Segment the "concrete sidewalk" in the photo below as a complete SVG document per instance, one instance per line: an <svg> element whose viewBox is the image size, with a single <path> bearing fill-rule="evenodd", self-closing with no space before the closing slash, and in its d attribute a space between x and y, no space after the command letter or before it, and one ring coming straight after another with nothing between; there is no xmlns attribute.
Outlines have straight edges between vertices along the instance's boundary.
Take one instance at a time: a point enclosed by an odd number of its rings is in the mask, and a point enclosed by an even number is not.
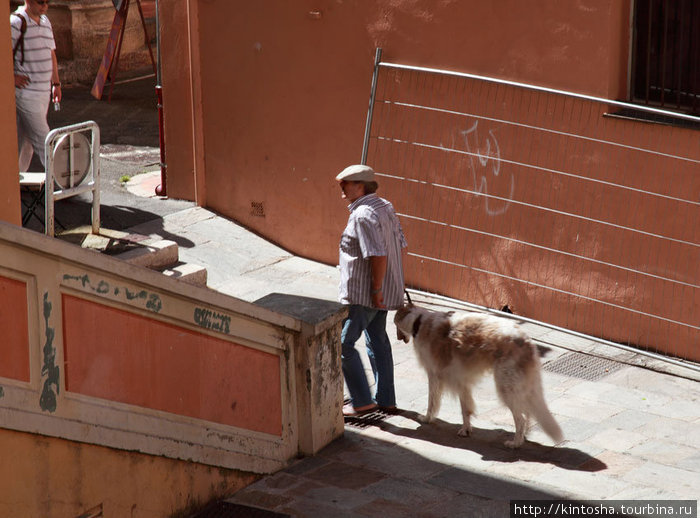
<svg viewBox="0 0 700 518"><path fill-rule="evenodd" d="M548 404L563 429L566 440L557 446L534 424L523 447L513 452L502 444L513 432L512 416L498 401L491 378L484 379L475 392L477 407L472 438L456 436L461 417L457 400L444 399L438 423L424 426L416 417L427 408L427 380L416 360L412 346L396 341L394 347L399 415L388 416L377 413L346 421L345 436L312 458L302 459L289 468L252 485L219 504L233 507L243 505L299 517L447 517L508 516L511 499L696 500L700 486L700 391L698 373L526 322L525 328L545 350L543 381ZM189 208L128 229L132 233L171 238L179 243L181 260L205 266L209 272L209 288L252 302L275 291L335 301L339 277L336 268L296 257L226 219L202 208ZM444 303L417 295L415 302L447 310ZM389 324L389 336L394 337L393 324ZM129 188L138 195L138 185Z"/></svg>

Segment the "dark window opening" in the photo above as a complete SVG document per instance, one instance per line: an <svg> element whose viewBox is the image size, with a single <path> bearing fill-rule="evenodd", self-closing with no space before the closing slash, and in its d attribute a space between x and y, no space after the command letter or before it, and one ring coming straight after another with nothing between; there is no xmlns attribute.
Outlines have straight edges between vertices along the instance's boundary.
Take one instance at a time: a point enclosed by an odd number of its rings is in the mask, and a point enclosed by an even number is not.
<svg viewBox="0 0 700 518"><path fill-rule="evenodd" d="M700 116L700 2L696 0L636 0L634 4L634 39L632 55L632 101L638 103Z"/></svg>

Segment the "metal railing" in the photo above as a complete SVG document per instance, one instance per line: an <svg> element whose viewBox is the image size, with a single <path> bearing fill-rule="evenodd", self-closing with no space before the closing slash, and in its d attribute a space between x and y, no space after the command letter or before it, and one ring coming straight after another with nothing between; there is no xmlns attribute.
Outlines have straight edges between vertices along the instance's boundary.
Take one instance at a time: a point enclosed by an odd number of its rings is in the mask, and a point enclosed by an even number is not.
<svg viewBox="0 0 700 518"><path fill-rule="evenodd" d="M410 244L405 276L410 287L494 309L507 305L522 316L565 329L668 356L699 360L700 350L700 240L698 236L700 177L700 147L694 130L629 121L610 116L609 109L632 107L627 103L458 72L381 62L381 51L377 52L362 160L376 168L384 190L397 208ZM649 113L700 123L700 118L647 107L633 106Z"/></svg>

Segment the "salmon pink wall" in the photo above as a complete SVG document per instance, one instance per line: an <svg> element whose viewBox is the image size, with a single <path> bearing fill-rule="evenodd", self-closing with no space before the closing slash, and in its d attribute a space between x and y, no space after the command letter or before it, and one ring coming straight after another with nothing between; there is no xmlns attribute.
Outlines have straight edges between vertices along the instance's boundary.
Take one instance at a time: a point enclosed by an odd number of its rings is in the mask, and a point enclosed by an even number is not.
<svg viewBox="0 0 700 518"><path fill-rule="evenodd" d="M168 412L276 435L282 434L281 411L280 357L179 327L64 294L63 305L66 391Z"/></svg>
<svg viewBox="0 0 700 518"><path fill-rule="evenodd" d="M184 75L179 47L164 46L164 80L176 110L189 103L191 115L168 124L166 104L166 134L175 146L194 151L195 160L168 160L169 182L175 191L247 226L298 255L336 265L338 240L348 213L333 177L346 166L360 161L376 47L383 48L382 61L463 72L615 100L626 100L632 2L628 0L539 1L423 0L350 0L230 2L223 0L188 0L186 10L165 13L180 31L189 30L189 86L170 79ZM535 245L526 249L475 238L470 244L482 251L475 266L499 267L499 281L471 272L471 286L435 275L436 266L408 263L407 282L432 291L459 295L489 306L516 301L521 314L618 341L631 342L690 358L698 354L676 344L686 342L695 327L698 302L693 291L689 305L672 301L672 291L652 280L659 270L671 278L667 286L682 285L692 276L682 259L692 252L641 239L636 242L596 223L598 219L636 228L642 218L641 230L695 243L685 223L697 214L687 203L678 212L664 201L650 203L600 186L608 182L630 183L631 188L685 199L697 184L697 131L608 118L614 107L602 105L571 112L571 98L543 98L542 104L527 105L527 95L484 81L451 110L479 114L478 107L488 106L488 117L502 118L518 126L534 113L531 123L553 130L544 139L496 127L508 158L539 168L555 168L582 179L563 182L513 166L509 172L518 177L517 196L531 205L541 205L555 211L586 212L574 225L525 209L517 209L525 240ZM382 176L379 191L402 209L409 206L420 211L430 194L424 190L411 192ZM434 242L435 230L414 222L406 224L410 251L421 253ZM560 248L563 256L585 244L593 255L584 267L555 255L544 259L532 251L538 247ZM405 157L398 151L387 156L370 155L369 164L391 174ZM619 153L626 146L679 157L678 164ZM413 116L404 126L407 140L433 123L428 117ZM556 132L580 131L584 138L573 153ZM593 265L615 260L616 266L636 272L622 279L613 271ZM427 154L419 163L427 175L442 166ZM419 103L444 96L444 92L426 85ZM652 249L660 264L649 265L637 248ZM509 230L494 219L486 224L490 232ZM438 147L455 136L437 130ZM523 95L519 111L508 102L515 95ZM653 310L653 328L639 326ZM547 294L532 288L546 279ZM464 206L462 217L468 219L475 207ZM489 179L493 186L504 182L504 177ZM574 293L582 282L590 292ZM624 143L620 148L605 145L605 141ZM554 242L545 244L541 236L551 236ZM443 195L445 207L455 201ZM442 249L448 256L458 251Z"/></svg>
<svg viewBox="0 0 700 518"><path fill-rule="evenodd" d="M360 158L375 47L382 47L387 61L458 70L602 96L624 96L628 37L625 21L629 19L629 0L594 0L572 3L555 0L486 2L474 0L409 0L368 2L352 0L230 2L226 0L180 0L174 9L161 7L163 43L163 70L169 195L191 198L252 228L298 254L331 263L337 262L337 239L347 213L332 178L344 167ZM196 51L191 78L189 51ZM199 120L188 112L194 100ZM197 164L190 152L197 148Z"/></svg>
<svg viewBox="0 0 700 518"><path fill-rule="evenodd" d="M29 363L29 349L27 295L27 287L26 283L0 276L0 330L2 330L2 337L0 341L0 376L26 382L30 382Z"/></svg>
<svg viewBox="0 0 700 518"><path fill-rule="evenodd" d="M0 446L3 452L3 461L0 465L0 517L28 517L59 518L87 516L157 518L173 516L191 516L194 501L199 503L229 496L255 481L258 477L250 473L129 451L125 451L33 434L0 429Z"/></svg>

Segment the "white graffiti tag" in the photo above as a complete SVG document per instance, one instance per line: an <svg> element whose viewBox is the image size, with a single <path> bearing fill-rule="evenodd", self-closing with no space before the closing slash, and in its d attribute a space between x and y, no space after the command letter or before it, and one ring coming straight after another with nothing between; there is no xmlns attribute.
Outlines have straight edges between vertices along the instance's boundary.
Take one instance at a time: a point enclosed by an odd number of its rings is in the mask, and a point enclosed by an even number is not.
<svg viewBox="0 0 700 518"><path fill-rule="evenodd" d="M510 172L510 178L498 177L501 173L501 157L499 145L493 130L489 130L487 137L480 137L478 129L478 121L475 121L471 128L460 132L464 142L469 161L474 183L474 192L483 194L485 199L485 209L488 214L493 216L505 213L509 206L514 193L515 185L514 175ZM494 195L493 192L504 192L500 189L494 189L496 183L509 190L507 195ZM492 186L492 194L489 193L489 181Z"/></svg>

